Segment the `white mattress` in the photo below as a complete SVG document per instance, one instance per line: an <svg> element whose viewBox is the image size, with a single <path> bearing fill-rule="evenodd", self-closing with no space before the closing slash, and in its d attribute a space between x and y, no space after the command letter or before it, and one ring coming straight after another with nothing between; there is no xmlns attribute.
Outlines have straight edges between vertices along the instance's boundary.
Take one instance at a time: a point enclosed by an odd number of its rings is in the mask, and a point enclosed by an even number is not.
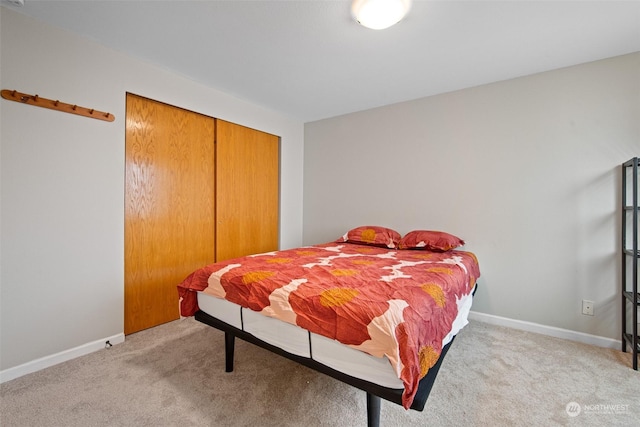
<svg viewBox="0 0 640 427"><path fill-rule="evenodd" d="M404 384L397 376L386 357L378 358L350 347L339 342L308 331L299 327L239 306L226 300L209 295L198 291L198 303L201 310L214 317L239 329L243 330L268 343L278 347L292 354L313 359L329 367L354 377L374 383L384 387L402 389ZM458 314L449 333L443 340L443 346L449 343L456 334L466 325L473 298L472 293L458 300Z"/></svg>

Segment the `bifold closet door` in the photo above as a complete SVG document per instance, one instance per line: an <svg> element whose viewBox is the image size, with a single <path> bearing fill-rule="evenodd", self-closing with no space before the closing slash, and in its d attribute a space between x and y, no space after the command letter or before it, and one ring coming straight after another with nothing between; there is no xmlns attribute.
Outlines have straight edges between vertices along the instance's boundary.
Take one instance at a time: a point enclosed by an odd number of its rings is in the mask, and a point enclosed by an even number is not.
<svg viewBox="0 0 640 427"><path fill-rule="evenodd" d="M126 116L125 264L125 335L179 318L177 285L196 268L215 262L215 119L196 113L127 93Z"/></svg>
<svg viewBox="0 0 640 427"><path fill-rule="evenodd" d="M216 219L217 225L216 262L245 255L272 251L279 249L279 137L274 135L217 119L217 137L216 141L217 151L217 181L216 192L217 202Z"/></svg>

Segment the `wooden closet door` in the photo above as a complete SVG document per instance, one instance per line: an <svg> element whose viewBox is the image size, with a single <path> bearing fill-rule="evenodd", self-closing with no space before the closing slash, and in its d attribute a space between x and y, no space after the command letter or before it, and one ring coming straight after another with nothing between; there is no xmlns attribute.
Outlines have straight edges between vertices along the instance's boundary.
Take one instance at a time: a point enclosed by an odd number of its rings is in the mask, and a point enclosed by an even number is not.
<svg viewBox="0 0 640 427"><path fill-rule="evenodd" d="M217 225L216 262L245 255L278 250L279 243L279 137L249 128L217 119L217 182L216 189L217 204L216 219Z"/></svg>
<svg viewBox="0 0 640 427"><path fill-rule="evenodd" d="M215 119L128 93L126 109L126 179L125 202L125 335L179 318L177 285L196 268L215 262Z"/></svg>

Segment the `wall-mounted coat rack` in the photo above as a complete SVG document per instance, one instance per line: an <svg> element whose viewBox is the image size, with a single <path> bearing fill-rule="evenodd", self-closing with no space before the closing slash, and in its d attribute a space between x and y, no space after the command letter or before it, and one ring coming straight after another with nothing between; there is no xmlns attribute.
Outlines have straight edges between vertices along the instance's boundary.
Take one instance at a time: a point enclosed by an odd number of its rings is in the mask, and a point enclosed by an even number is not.
<svg viewBox="0 0 640 427"><path fill-rule="evenodd" d="M32 95L19 92L15 90L2 90L1 93L2 98L13 101L55 110L87 117L111 122L115 120L115 116L112 114L71 104L61 102L57 100L53 100L40 97L37 95Z"/></svg>

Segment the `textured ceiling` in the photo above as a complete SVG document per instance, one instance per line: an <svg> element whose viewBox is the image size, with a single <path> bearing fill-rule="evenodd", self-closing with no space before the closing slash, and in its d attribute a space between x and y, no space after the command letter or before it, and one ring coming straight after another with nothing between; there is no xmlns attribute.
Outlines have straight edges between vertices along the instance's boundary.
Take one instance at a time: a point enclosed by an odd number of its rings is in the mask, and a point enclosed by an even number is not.
<svg viewBox="0 0 640 427"><path fill-rule="evenodd" d="M377 32L360 26L350 18L350 1L301 0L297 1L26 1L23 7L17 7L3 0L3 6L81 35L237 97L307 122L371 108L624 54L640 51L640 1L499 1L415 0L407 17L394 27Z"/></svg>

